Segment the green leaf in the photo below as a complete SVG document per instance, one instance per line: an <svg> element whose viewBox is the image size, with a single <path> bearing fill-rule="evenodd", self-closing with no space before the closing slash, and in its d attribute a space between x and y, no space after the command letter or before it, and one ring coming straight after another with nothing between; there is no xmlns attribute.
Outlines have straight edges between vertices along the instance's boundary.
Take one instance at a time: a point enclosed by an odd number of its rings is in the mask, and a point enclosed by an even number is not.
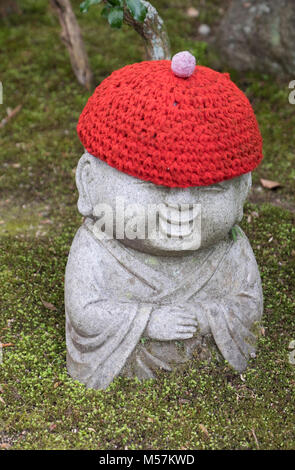
<svg viewBox="0 0 295 470"><path fill-rule="evenodd" d="M234 226L231 230L232 237L235 243L237 240L237 234L236 229Z"/></svg>
<svg viewBox="0 0 295 470"><path fill-rule="evenodd" d="M109 18L108 17L110 11L110 7L108 6L104 6L101 12L101 16L105 18Z"/></svg>
<svg viewBox="0 0 295 470"><path fill-rule="evenodd" d="M116 28L121 28L121 27L123 23L123 19L124 13L122 8L117 6L112 8L111 8L108 16L108 20L111 27Z"/></svg>
<svg viewBox="0 0 295 470"><path fill-rule="evenodd" d="M134 19L137 21L143 22L145 20L147 12L147 8L141 3L141 0L126 0L126 2L127 6L131 13Z"/></svg>
<svg viewBox="0 0 295 470"><path fill-rule="evenodd" d="M93 5L98 4L102 1L100 0L84 0L80 5L80 11L83 13L87 13L90 6Z"/></svg>
<svg viewBox="0 0 295 470"><path fill-rule="evenodd" d="M108 0L108 2L110 5L111 6L123 6L123 0Z"/></svg>
<svg viewBox="0 0 295 470"><path fill-rule="evenodd" d="M239 226L236 226L236 232L239 233L241 237L244 237L245 236L243 232Z"/></svg>

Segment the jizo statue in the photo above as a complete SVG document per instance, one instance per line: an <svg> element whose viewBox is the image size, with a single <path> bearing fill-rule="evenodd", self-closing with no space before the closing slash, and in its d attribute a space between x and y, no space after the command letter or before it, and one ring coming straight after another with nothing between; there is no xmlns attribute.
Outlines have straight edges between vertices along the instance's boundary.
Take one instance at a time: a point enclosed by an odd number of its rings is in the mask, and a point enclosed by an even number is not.
<svg viewBox="0 0 295 470"><path fill-rule="evenodd" d="M76 180L79 193L78 208L85 220L73 240L66 269L65 296L67 348L67 367L71 376L93 388L105 388L119 375L151 379L157 369L168 371L199 359L212 343L235 370L243 372L250 357L254 357L257 332L263 309L261 282L256 261L247 237L237 226L243 216L243 206L251 186L251 173L262 159L262 141L253 111L247 98L230 79L229 75L196 65L195 59L189 52L180 52L171 61L165 60L133 64L116 71L98 86L79 118L78 133L85 150L77 167ZM233 228L238 236L232 237Z"/></svg>

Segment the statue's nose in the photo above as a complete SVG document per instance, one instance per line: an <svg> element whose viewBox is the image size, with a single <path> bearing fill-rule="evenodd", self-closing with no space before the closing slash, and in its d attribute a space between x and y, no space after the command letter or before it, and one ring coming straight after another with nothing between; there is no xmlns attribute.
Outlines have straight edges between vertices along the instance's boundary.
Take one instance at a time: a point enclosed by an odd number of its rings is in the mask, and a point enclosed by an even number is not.
<svg viewBox="0 0 295 470"><path fill-rule="evenodd" d="M185 205L189 204L190 205L195 203L194 199L189 189L190 188L171 188L167 194L165 198L165 202L167 206L174 207L179 207L179 205Z"/></svg>

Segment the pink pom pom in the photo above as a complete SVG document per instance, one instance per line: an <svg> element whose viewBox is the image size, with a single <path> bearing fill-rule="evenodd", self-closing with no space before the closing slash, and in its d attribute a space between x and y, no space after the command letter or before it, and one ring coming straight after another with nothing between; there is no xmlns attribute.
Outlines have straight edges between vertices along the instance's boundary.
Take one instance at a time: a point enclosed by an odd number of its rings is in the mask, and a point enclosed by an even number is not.
<svg viewBox="0 0 295 470"><path fill-rule="evenodd" d="M175 75L182 78L186 78L191 76L194 72L196 65L196 60L195 58L191 53L187 51L183 51L178 53L173 56L172 61L171 68Z"/></svg>

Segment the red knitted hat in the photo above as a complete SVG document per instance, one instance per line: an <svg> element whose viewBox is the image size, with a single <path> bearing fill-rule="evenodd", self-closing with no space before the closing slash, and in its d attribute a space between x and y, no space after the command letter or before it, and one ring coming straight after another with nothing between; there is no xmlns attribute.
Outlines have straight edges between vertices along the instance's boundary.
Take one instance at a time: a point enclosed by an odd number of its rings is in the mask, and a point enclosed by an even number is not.
<svg viewBox="0 0 295 470"><path fill-rule="evenodd" d="M143 180L170 187L206 186L239 176L253 170L262 160L262 140L253 110L246 96L230 79L229 74L223 74L202 66L195 66L188 52L178 54L171 60L147 61L126 66L114 72L98 86L86 105L79 119L77 129L80 140L87 151L118 170Z"/></svg>

